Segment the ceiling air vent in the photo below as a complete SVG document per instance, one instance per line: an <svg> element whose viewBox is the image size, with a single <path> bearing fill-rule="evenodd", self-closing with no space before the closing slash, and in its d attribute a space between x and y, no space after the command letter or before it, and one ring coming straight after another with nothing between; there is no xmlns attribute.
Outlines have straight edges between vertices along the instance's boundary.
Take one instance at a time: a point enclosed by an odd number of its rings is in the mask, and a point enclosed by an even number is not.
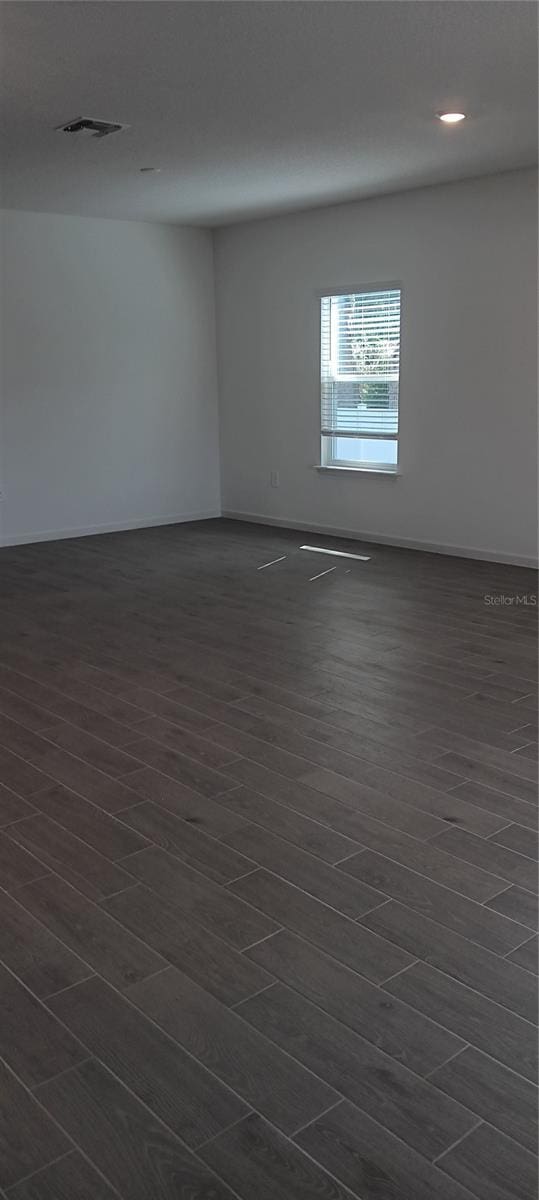
<svg viewBox="0 0 539 1200"><path fill-rule="evenodd" d="M129 128L128 125L89 118L80 117L71 121L56 128L60 131L71 134L81 134L98 138L102 138Z"/></svg>

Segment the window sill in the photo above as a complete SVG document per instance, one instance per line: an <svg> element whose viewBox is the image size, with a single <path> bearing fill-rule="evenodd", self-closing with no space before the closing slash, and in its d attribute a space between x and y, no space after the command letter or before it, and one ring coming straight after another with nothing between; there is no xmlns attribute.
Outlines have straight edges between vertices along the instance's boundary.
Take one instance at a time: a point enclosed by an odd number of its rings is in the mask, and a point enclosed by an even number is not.
<svg viewBox="0 0 539 1200"><path fill-rule="evenodd" d="M320 464L315 464L313 468L319 472L333 474L373 475L378 478L383 477L394 479L402 475L399 469L390 470L362 467L337 466Z"/></svg>

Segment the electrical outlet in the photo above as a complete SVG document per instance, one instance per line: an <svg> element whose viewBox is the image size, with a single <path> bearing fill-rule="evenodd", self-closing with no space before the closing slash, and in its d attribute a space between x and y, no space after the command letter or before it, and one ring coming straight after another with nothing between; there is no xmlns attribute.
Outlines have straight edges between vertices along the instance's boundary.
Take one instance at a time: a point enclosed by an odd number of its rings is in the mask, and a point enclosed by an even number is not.
<svg viewBox="0 0 539 1200"><path fill-rule="evenodd" d="M279 487L280 483L280 476L279 471L273 470L270 473L270 485L275 488Z"/></svg>

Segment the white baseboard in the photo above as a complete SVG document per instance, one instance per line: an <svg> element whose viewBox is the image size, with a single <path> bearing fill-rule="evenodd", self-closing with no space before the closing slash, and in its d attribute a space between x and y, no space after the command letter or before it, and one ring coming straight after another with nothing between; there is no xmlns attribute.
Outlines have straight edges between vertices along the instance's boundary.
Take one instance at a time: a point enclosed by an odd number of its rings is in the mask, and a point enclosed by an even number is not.
<svg viewBox="0 0 539 1200"><path fill-rule="evenodd" d="M320 534L447 555L508 564L537 569L538 561L534 556L512 555L491 550L440 543L432 543L417 539L393 537L378 533L360 531L304 521L300 519L292 520L267 516L263 514L213 509L188 513L160 515L97 525L17 534L0 537L0 548L45 541L52 541L173 524L212 519L220 517L280 528L303 530Z"/></svg>
<svg viewBox="0 0 539 1200"><path fill-rule="evenodd" d="M83 527L74 527L58 530L48 530L16 534L0 538L0 546L6 547L45 541L51 541L89 536L99 534L131 530L210 519L222 516L219 509L188 513L161 515Z"/></svg>
<svg viewBox="0 0 539 1200"><path fill-rule="evenodd" d="M307 522L300 519L292 520L266 516L261 514L223 510L221 516L225 518L281 528L302 530L319 534L422 551L426 552L508 564L537 569L538 559L532 556L506 554L492 550L441 543L432 543L417 539L395 537L377 533L360 531Z"/></svg>

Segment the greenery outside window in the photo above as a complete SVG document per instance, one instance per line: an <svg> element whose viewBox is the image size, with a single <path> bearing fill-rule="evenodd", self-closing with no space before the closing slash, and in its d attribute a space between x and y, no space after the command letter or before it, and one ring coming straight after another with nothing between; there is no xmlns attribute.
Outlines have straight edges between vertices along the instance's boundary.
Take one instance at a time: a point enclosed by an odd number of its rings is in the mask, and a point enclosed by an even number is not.
<svg viewBox="0 0 539 1200"><path fill-rule="evenodd" d="M400 286L379 286L363 291L343 294L321 296L321 461L324 466L393 473L398 470L401 295Z"/></svg>

